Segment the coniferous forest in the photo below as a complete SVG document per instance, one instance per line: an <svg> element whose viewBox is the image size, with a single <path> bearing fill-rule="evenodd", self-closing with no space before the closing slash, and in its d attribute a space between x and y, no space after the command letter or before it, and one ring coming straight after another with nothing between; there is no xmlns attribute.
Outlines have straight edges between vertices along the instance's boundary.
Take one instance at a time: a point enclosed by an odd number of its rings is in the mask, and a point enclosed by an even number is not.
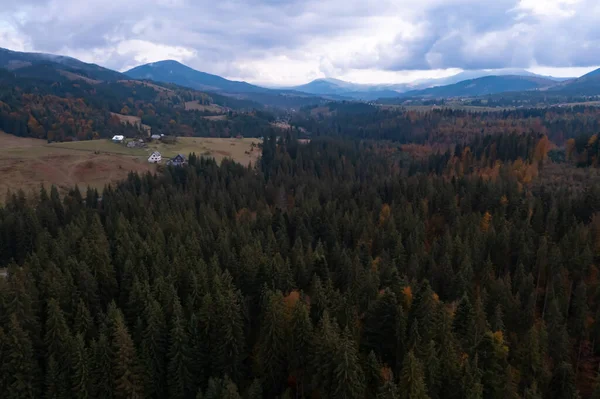
<svg viewBox="0 0 600 399"><path fill-rule="evenodd" d="M7 275L0 279L0 390L2 398L201 398L205 399L310 398L448 399L469 398L600 398L600 384L595 382L600 360L600 187L591 183L578 188L568 184L530 184L548 158L548 138L537 134L519 133L481 137L427 157L408 157L389 143L344 137L321 137L300 145L291 134L264 139L262 161L254 167L190 156L187 167L168 167L154 175L135 175L102 191L72 189L62 196L56 188L41 188L37 196L11 193L0 208L0 267L7 267ZM575 143L571 151L584 161L579 154L587 147Z"/></svg>

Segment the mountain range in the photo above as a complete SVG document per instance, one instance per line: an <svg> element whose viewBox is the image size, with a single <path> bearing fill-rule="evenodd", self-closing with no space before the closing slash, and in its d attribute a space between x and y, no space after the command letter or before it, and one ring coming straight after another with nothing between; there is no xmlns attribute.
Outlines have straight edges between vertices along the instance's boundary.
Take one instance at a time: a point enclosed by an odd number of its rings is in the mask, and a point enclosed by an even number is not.
<svg viewBox="0 0 600 399"><path fill-rule="evenodd" d="M537 75L525 70L497 70L465 71L452 76L438 79L427 79L401 84L358 84L331 78L318 79L303 85L279 88L268 88L241 81L230 80L220 76L199 71L173 60L167 60L141 65L122 73L69 57L51 54L18 52L0 48L0 67L20 77L40 78L60 80L66 78L87 80L91 82L98 81L145 80L177 85L201 91L223 95L256 102L268 106L292 108L338 100L350 100L373 101L380 99L474 97L509 92L521 92L544 91L547 95L582 96L600 95L600 69L578 78L568 79Z"/></svg>

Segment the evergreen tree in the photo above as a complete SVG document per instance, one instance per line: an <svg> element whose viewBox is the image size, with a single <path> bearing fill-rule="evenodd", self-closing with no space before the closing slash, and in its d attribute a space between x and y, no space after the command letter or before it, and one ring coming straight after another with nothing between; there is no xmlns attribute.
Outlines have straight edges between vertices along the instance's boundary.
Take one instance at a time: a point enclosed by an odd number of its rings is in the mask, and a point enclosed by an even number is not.
<svg viewBox="0 0 600 399"><path fill-rule="evenodd" d="M383 384L377 391L376 399L398 399L400 396L398 389L394 381L393 375L390 375Z"/></svg>
<svg viewBox="0 0 600 399"><path fill-rule="evenodd" d="M146 382L146 393L151 396L155 395L161 397L166 395L166 357L168 348L167 335L167 328L163 313L159 303L156 300L152 299L148 301L144 314L146 326L142 335L141 350L141 358L145 366Z"/></svg>
<svg viewBox="0 0 600 399"><path fill-rule="evenodd" d="M453 321L453 330L462 346L464 350L469 351L475 343L475 336L474 336L476 328L475 323L475 314L469 299L465 293L459 303Z"/></svg>
<svg viewBox="0 0 600 399"><path fill-rule="evenodd" d="M142 387L142 379L139 373L139 364L135 348L133 342L126 326L121 312L118 309L113 320L113 330L112 345L113 361L114 395L116 399L135 398L139 398L143 396Z"/></svg>
<svg viewBox="0 0 600 399"><path fill-rule="evenodd" d="M365 352L373 350L377 356L381 358L384 363L395 365L396 361L397 347L398 341L396 333L397 323L396 317L398 305L395 295L387 290L376 299L370 306L365 315L362 341Z"/></svg>
<svg viewBox="0 0 600 399"><path fill-rule="evenodd" d="M113 353L108 338L104 333L100 333L98 340L92 344L93 359L92 370L92 386L94 395L92 396L112 399L114 396L113 363Z"/></svg>
<svg viewBox="0 0 600 399"><path fill-rule="evenodd" d="M291 340L290 345L291 349L290 358L290 367L296 379L296 391L300 393L300 397L304 396L305 385L307 377L307 371L310 365L310 353L312 352L313 336L313 328L307 307L300 299L296 303L292 312L291 327Z"/></svg>
<svg viewBox="0 0 600 399"><path fill-rule="evenodd" d="M578 399L579 395L575 383L575 377L572 366L564 361L555 368L549 388L549 397L553 399Z"/></svg>
<svg viewBox="0 0 600 399"><path fill-rule="evenodd" d="M77 334L73 343L74 346L73 351L74 354L73 361L72 388L75 399L86 399L91 397L90 387L91 387L91 374L89 359L90 361L90 354L88 349L85 344L84 338L82 334Z"/></svg>
<svg viewBox="0 0 600 399"><path fill-rule="evenodd" d="M6 360L3 360L4 365L3 372L7 377L7 386L8 390L5 393L7 398L35 398L39 397L39 390L38 386L40 375L31 340L20 324L17 316L13 314L10 318L7 333L7 345Z"/></svg>
<svg viewBox="0 0 600 399"><path fill-rule="evenodd" d="M406 399L428 399L427 391L424 379L423 367L420 361L416 357L413 351L411 350L406 357L402 367L402 372L399 389L401 398Z"/></svg>
<svg viewBox="0 0 600 399"><path fill-rule="evenodd" d="M339 398L362 398L364 394L365 384L363 371L358 360L358 351L355 343L350 331L346 328L340 338L341 338L333 359L335 369L334 370L333 381L334 385L333 392L334 397Z"/></svg>
<svg viewBox="0 0 600 399"><path fill-rule="evenodd" d="M186 329L187 324L184 318L182 309L178 299L176 299L174 305L169 340L167 376L169 397L174 398L186 398L189 392L193 392L191 389L191 377L189 367L190 361L188 357L189 349L189 341Z"/></svg>
<svg viewBox="0 0 600 399"><path fill-rule="evenodd" d="M261 329L258 341L257 354L258 365L262 370L265 380L270 382L270 392L279 392L281 382L286 374L286 366L288 363L289 349L289 336L284 304L281 292L266 292L264 301L265 305L262 318Z"/></svg>

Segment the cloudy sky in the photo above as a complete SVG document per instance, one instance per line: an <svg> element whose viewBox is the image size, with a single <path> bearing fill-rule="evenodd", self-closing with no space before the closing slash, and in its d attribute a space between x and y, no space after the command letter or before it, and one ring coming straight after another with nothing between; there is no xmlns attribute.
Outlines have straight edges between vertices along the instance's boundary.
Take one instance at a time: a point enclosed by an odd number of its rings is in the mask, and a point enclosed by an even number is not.
<svg viewBox="0 0 600 399"><path fill-rule="evenodd" d="M67 55L118 70L124 70L140 64L165 59L175 59L197 69L231 78L272 85L300 84L319 77L335 77L360 83L403 82L421 78L441 77L473 69L526 68L534 72L559 76L578 76L600 65L600 0L234 0L0 0L0 46L19 51L36 51Z"/></svg>

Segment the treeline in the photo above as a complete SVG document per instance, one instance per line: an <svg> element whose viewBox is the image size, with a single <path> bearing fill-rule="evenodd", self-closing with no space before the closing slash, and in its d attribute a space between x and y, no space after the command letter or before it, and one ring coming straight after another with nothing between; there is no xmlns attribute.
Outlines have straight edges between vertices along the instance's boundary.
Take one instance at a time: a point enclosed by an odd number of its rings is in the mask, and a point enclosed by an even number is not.
<svg viewBox="0 0 600 399"><path fill-rule="evenodd" d="M565 108L537 108L482 112L472 112L448 108L437 109L428 111L418 111L396 107L373 106L359 103L334 103L327 106L305 109L294 118L292 124L302 127L316 135L331 136L342 136L366 139L380 139L391 140L403 143L452 145L458 142L467 144L481 135L506 134L545 134L554 144L561 145L568 139L576 137L583 132L597 132L600 128L599 120L600 108L580 106Z"/></svg>
<svg viewBox="0 0 600 399"><path fill-rule="evenodd" d="M161 175L133 175L117 186L81 194L76 188L61 199L56 189L42 190L36 199L14 193L0 210L0 265L8 267L8 275L0 280L0 388L6 398L137 398L302 398L574 398L600 394L594 381L600 353L599 287L597 261L600 251L600 190L596 185L579 194L567 190L530 192L509 175L487 180L470 173L453 179L417 170L411 178L388 157L381 156L377 145L354 141L314 140L306 144L267 138L261 164L255 169L190 156L187 168L167 168Z"/></svg>

